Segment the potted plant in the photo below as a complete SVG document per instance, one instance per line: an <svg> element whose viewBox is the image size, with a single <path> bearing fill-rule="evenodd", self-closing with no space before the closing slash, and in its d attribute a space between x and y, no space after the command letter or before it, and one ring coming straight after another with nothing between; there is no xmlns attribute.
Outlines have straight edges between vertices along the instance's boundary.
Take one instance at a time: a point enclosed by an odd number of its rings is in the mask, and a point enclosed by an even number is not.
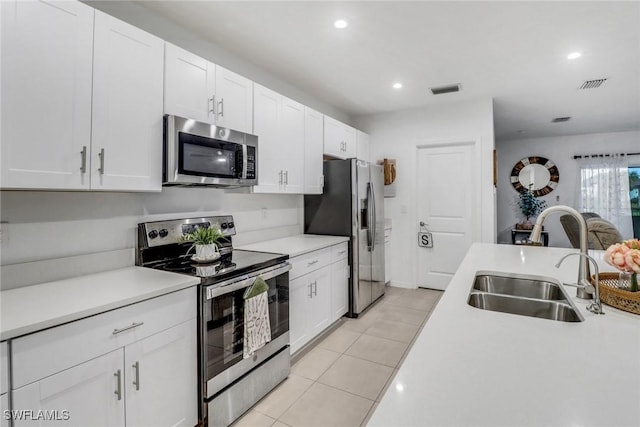
<svg viewBox="0 0 640 427"><path fill-rule="evenodd" d="M195 248L194 260L202 262L216 260L219 256L217 242L221 239L225 237L221 230L217 228L211 227L206 228L202 227L196 227L191 233L183 234L182 241L188 242L192 242L192 248Z"/></svg>
<svg viewBox="0 0 640 427"><path fill-rule="evenodd" d="M547 204L546 201L537 198L532 191L529 189L519 194L518 202L518 206L525 218L520 224L517 224L517 228L524 229L532 229L533 226L530 220L531 217L535 217L546 208Z"/></svg>

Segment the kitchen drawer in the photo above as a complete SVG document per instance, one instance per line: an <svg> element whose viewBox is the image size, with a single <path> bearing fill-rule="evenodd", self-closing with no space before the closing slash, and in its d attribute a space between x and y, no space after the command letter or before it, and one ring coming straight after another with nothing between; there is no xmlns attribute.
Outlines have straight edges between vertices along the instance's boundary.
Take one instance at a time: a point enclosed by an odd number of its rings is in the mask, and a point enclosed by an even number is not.
<svg viewBox="0 0 640 427"><path fill-rule="evenodd" d="M180 291L154 298L22 337L13 340L11 349L12 357L12 390L20 387L144 338L196 317L197 311L197 287L192 287ZM135 324L140 325L126 329ZM114 334L118 329L123 331Z"/></svg>
<svg viewBox="0 0 640 427"><path fill-rule="evenodd" d="M345 242L340 244L331 247L332 259L332 263L339 261L348 257L348 242Z"/></svg>
<svg viewBox="0 0 640 427"><path fill-rule="evenodd" d="M292 268L289 273L290 280L291 280L309 273L330 264L332 259L331 248L327 248L318 250L291 258L290 261Z"/></svg>
<svg viewBox="0 0 640 427"><path fill-rule="evenodd" d="M8 392L8 356L7 343L8 342L4 341L0 343L0 394Z"/></svg>

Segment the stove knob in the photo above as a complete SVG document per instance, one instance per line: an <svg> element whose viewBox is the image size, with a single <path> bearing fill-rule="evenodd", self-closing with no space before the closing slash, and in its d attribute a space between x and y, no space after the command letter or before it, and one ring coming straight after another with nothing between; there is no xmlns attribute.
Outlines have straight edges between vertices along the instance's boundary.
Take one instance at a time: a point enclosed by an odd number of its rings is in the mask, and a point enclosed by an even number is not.
<svg viewBox="0 0 640 427"><path fill-rule="evenodd" d="M234 228L234 224L233 222L229 222L228 224L228 228Z"/></svg>
<svg viewBox="0 0 640 427"><path fill-rule="evenodd" d="M228 225L227 223L221 223L220 226L221 229L223 230L227 229Z"/></svg>
<svg viewBox="0 0 640 427"><path fill-rule="evenodd" d="M152 230L148 233L148 237L151 239L156 239L154 238L158 237L158 233L157 230Z"/></svg>
<svg viewBox="0 0 640 427"><path fill-rule="evenodd" d="M159 236L162 238L166 237L168 235L168 231L165 229L161 229L159 232Z"/></svg>

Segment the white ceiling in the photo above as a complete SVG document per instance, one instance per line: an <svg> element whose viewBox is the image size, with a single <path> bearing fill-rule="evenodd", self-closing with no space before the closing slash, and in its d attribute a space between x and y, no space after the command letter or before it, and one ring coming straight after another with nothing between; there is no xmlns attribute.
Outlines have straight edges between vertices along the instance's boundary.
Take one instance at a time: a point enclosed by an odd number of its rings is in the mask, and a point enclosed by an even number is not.
<svg viewBox="0 0 640 427"><path fill-rule="evenodd" d="M496 140L588 133L640 130L640 1L586 1L550 2L460 1L347 1L147 1L140 4L195 32L351 116L365 115L486 97L494 97ZM434 97L428 88L461 82L463 91ZM583 80L608 78L599 89L577 90ZM349 27L343 30L335 30L332 25L337 18L348 19ZM571 115L568 123L551 124L551 118ZM565 58L574 50L584 55L575 61ZM405 84L400 91L390 87L396 80Z"/></svg>

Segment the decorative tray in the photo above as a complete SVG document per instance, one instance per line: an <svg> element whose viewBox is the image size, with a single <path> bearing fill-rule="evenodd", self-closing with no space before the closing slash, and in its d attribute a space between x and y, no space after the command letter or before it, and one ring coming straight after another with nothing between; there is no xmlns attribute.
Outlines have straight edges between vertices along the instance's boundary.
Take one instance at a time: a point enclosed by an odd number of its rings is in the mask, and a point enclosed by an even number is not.
<svg viewBox="0 0 640 427"><path fill-rule="evenodd" d="M640 292L631 292L620 287L619 278L619 273L607 272L599 274L600 294L600 298L602 302L613 307L629 312L640 315ZM595 287L595 275L592 275L591 282ZM627 290L629 287L629 283L627 280L626 286Z"/></svg>

